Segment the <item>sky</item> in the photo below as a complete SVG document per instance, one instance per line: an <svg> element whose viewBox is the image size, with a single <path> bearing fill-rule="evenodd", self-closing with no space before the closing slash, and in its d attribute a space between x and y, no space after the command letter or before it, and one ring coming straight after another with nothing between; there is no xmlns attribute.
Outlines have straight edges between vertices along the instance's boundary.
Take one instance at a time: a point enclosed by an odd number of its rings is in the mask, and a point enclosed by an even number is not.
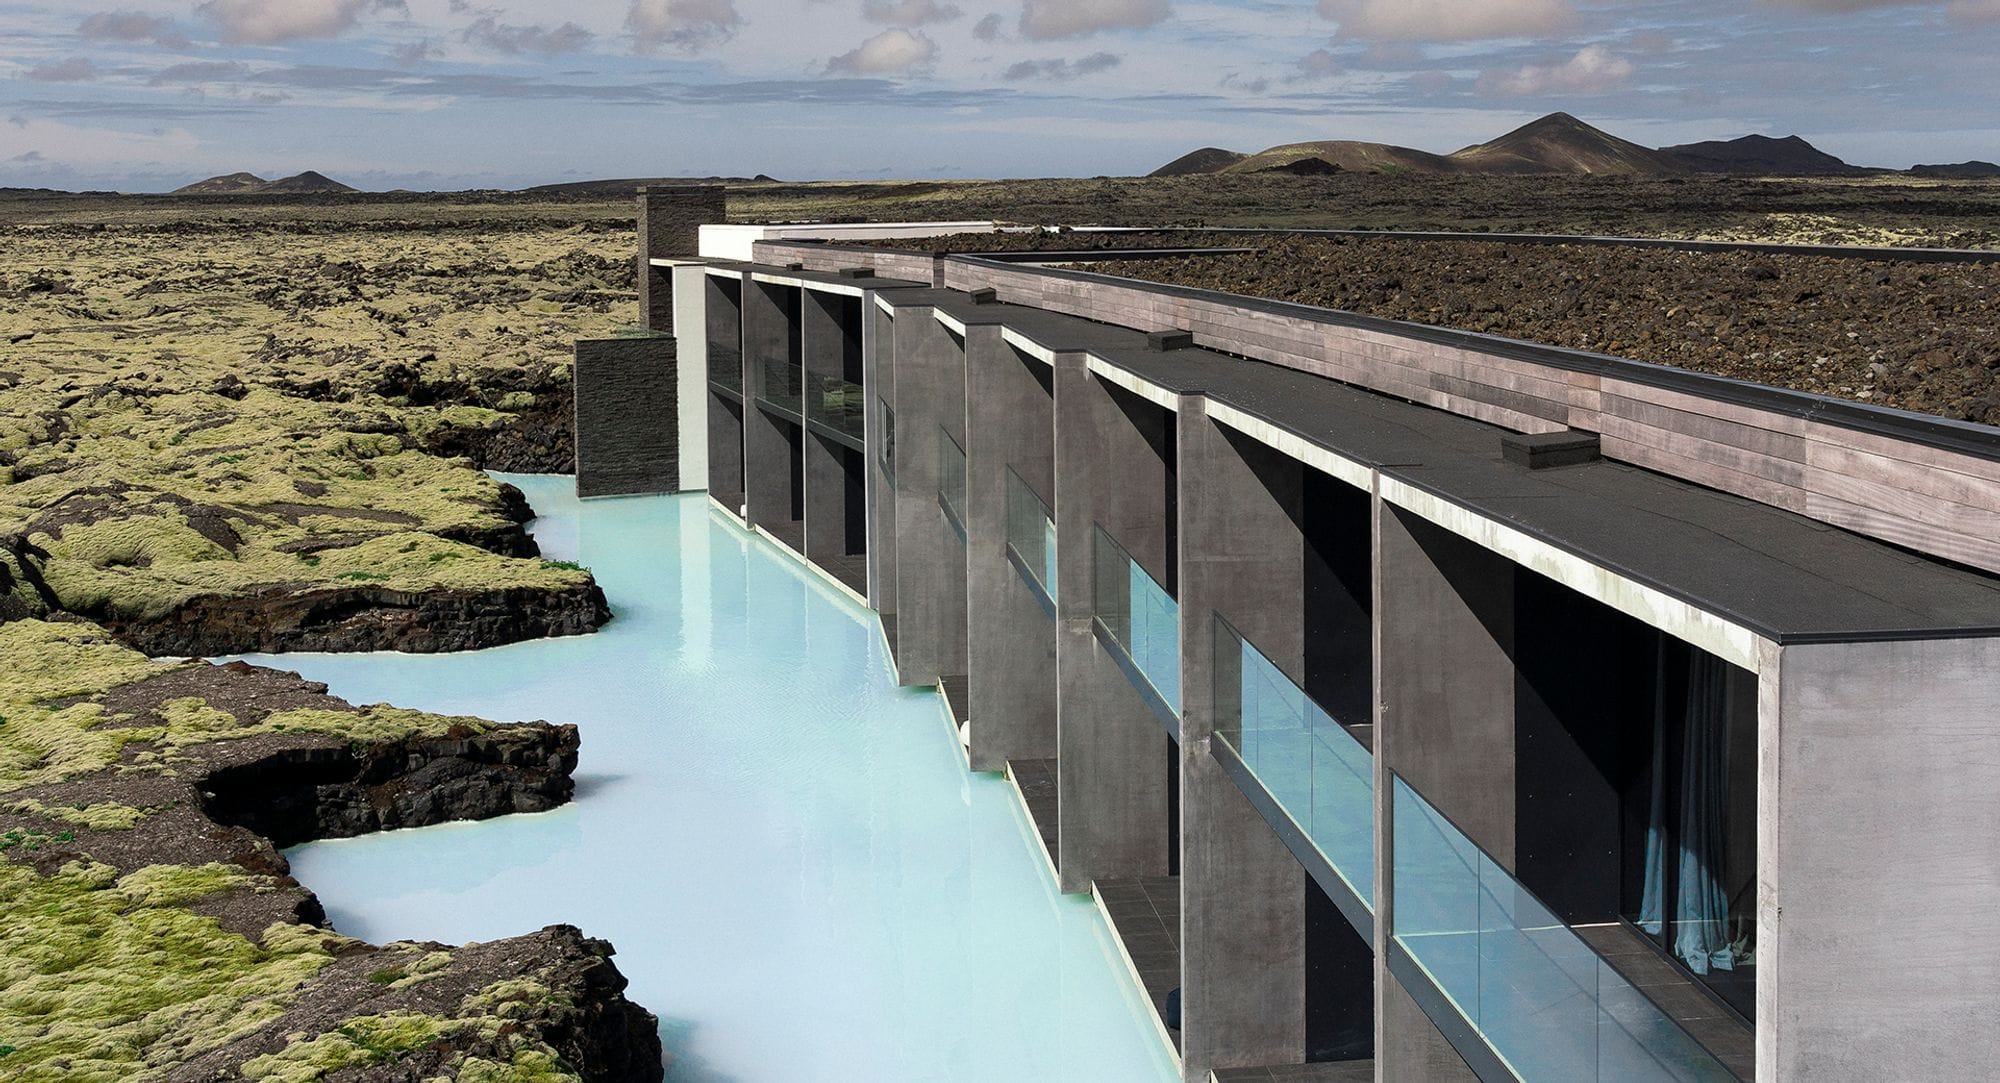
<svg viewBox="0 0 2000 1083"><path fill-rule="evenodd" d="M1559 108L1647 146L1760 133L1800 135L1857 165L2000 160L2000 0L562 0L0 0L0 186L159 191L238 169L273 178L313 169L366 189L510 188L599 178L768 174L785 180L1126 175L1143 172L1208 144L1244 151L1306 139L1365 138L1449 153Z"/></svg>

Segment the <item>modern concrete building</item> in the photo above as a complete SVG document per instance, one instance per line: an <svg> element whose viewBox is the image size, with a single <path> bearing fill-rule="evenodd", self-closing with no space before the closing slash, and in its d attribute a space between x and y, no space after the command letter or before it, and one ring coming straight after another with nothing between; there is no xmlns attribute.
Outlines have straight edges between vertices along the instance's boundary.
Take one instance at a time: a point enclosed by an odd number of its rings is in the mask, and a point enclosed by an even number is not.
<svg viewBox="0 0 2000 1083"><path fill-rule="evenodd" d="M756 241L753 263L684 253L669 261L680 358L675 418L682 480L876 609L903 683L940 686L971 770L1005 772L1018 784L1062 890L1094 893L1189 1080L1981 1079L2000 1058L2000 844L2000 432L1609 358L1065 270L828 244Z"/></svg>

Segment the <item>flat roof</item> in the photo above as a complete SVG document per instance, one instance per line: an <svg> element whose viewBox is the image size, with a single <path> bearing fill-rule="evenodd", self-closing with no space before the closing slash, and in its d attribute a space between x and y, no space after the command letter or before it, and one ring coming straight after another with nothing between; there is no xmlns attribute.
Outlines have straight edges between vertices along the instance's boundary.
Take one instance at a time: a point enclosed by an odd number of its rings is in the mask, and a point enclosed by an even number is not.
<svg viewBox="0 0 2000 1083"><path fill-rule="evenodd" d="M1173 351L1115 350L1094 355L1176 394L1199 394L1327 451L1780 643L2000 636L2000 579L1929 558L1777 508L1611 460L1536 470L1505 460L1500 440L1509 430L1285 367L1194 348Z"/></svg>

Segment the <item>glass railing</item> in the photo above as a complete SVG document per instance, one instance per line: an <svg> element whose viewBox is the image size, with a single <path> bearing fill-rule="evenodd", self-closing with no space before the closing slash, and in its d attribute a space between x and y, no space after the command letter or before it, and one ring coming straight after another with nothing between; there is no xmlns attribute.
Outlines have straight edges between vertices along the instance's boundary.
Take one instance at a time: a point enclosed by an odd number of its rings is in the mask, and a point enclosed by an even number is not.
<svg viewBox="0 0 2000 1083"><path fill-rule="evenodd" d="M1269 795L1293 821L1366 907L1374 909L1374 812L1373 757L1369 750L1283 673L1281 669L1218 615L1215 620L1215 733L1233 749Z"/></svg>
<svg viewBox="0 0 2000 1083"><path fill-rule="evenodd" d="M965 534L967 474L966 456L963 449L941 425L938 430L939 500L962 540Z"/></svg>
<svg viewBox="0 0 2000 1083"><path fill-rule="evenodd" d="M708 375L712 383L728 389L740 396L742 392L742 354L736 349L713 345L708 349Z"/></svg>
<svg viewBox="0 0 2000 1083"><path fill-rule="evenodd" d="M878 397L882 428L881 445L879 451L879 462L886 480L892 493L895 485L895 466L896 432L895 415L886 400Z"/></svg>
<svg viewBox="0 0 2000 1083"><path fill-rule="evenodd" d="M1729 1080L1735 1078L1551 912L1398 776L1394 783L1393 860L1394 888L1393 937L1502 1061L1522 1080Z"/></svg>
<svg viewBox="0 0 2000 1083"><path fill-rule="evenodd" d="M1093 525L1094 591L1094 613L1139 672L1176 716L1181 710L1179 603L1100 527Z"/></svg>
<svg viewBox="0 0 2000 1083"><path fill-rule="evenodd" d="M1005 468L1007 533L1006 540L1008 549L1032 587L1040 592L1044 601L1052 608L1056 598L1056 535L1051 510L1025 481L1010 467Z"/></svg>
<svg viewBox="0 0 2000 1083"><path fill-rule="evenodd" d="M806 373L805 401L807 418L858 441L865 440L864 392L862 386L840 378L817 373Z"/></svg>
<svg viewBox="0 0 2000 1083"><path fill-rule="evenodd" d="M763 386L762 399L795 415L801 411L803 393L801 366L787 357L765 357L762 361Z"/></svg>

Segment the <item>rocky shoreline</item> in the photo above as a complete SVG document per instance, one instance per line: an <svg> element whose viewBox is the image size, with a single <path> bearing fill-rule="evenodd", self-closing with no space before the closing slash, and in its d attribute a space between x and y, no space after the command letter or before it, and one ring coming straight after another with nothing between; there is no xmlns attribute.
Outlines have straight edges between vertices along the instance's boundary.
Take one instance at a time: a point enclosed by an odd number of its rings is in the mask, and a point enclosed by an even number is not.
<svg viewBox="0 0 2000 1083"><path fill-rule="evenodd" d="M554 808L570 800L580 738L574 726L502 725L382 707L356 708L297 675L242 664L150 663L89 624L22 621L0 627L0 660L16 671L0 691L0 912L0 1073L94 1078L225 1079L313 1065L316 1078L560 1078L629 1083L662 1078L657 1019L625 998L610 946L566 925L463 949L433 944L370 945L331 932L317 899L293 878L278 848L310 840ZM62 689L62 673L102 687L46 699L21 690L36 682ZM34 1011L50 997L65 998L66 1014ZM193 969L163 986L158 967ZM93 1034L77 1033L75 1014L94 1018Z"/></svg>

